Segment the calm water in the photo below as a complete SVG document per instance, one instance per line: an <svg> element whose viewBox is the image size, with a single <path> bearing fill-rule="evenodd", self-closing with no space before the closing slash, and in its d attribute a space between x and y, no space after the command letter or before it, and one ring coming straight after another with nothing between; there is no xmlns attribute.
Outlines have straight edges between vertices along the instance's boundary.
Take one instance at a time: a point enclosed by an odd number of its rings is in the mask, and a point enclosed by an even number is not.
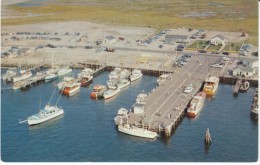
<svg viewBox="0 0 260 165"><path fill-rule="evenodd" d="M92 90L93 85L88 88L82 88L79 94L72 97L68 97L62 96L59 103L64 109L64 115L58 118L38 126L29 127L26 123L22 124L18 123L19 119L25 119L29 116L37 112L39 105L39 99L44 104L48 102L54 90L55 85L58 81L40 85L25 92L21 91L6 90L2 93L1 104L1 114L2 118L1 127L1 157L4 162L54 162L58 161L67 162L175 162L250 162L258 161L258 125L250 117L250 108L254 90L252 87L247 93L241 94L237 97L232 97L232 86L228 85L220 85L217 93L214 98L210 100L206 100L203 111L197 118L192 120L185 117L172 136L168 139L161 137L154 141L144 139L130 136L120 133L116 130L113 119L120 107L130 108L135 101L136 97L142 90L149 91L156 85L156 77L143 76L141 79L133 83L119 94L110 100L90 100L89 95ZM206 128L210 128L210 130L213 142L208 149L204 147L204 137ZM104 83L108 78L108 72L107 71L94 79L94 83ZM55 91L55 95L52 101L54 104L59 96L58 91ZM2 88L7 88L6 84L2 84Z"/></svg>

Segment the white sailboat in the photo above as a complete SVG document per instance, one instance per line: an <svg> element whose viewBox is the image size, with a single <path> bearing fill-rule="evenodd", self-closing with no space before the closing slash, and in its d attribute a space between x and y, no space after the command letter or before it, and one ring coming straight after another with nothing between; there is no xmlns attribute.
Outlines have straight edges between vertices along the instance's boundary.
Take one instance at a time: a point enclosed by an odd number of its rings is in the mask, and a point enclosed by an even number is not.
<svg viewBox="0 0 260 165"><path fill-rule="evenodd" d="M47 76L45 78L45 82L48 82L58 78L57 69L53 69L53 54L52 57L52 68L50 69L46 72L47 74Z"/></svg>

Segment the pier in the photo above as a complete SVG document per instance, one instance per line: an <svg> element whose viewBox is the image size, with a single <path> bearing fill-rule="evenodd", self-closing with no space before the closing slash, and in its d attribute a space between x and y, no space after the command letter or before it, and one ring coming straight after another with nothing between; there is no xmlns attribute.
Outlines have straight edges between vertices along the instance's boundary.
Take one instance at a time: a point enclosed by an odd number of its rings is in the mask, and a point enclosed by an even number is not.
<svg viewBox="0 0 260 165"><path fill-rule="evenodd" d="M158 86L148 93L146 101L145 109L145 113L142 115L134 114L133 112L129 112L128 123L141 127L144 127L150 130L158 132L165 132L165 136L170 136L173 129L175 129L182 118L185 114L186 107L187 107L190 101L201 89L203 85L205 78L210 75L219 76L222 69L210 67L210 64L216 59L212 58L205 58L194 56L190 62L186 65L181 68L176 69L174 73L170 75L163 85ZM183 91L185 86L190 84L194 85L191 93L184 93Z"/></svg>

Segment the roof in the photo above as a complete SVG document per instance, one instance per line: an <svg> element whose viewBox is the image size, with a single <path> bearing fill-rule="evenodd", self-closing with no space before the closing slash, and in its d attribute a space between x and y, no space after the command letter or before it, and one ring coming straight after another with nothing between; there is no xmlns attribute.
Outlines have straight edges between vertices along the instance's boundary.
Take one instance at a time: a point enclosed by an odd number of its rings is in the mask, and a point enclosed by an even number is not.
<svg viewBox="0 0 260 165"><path fill-rule="evenodd" d="M116 38L116 37L109 35L111 36L106 36L105 38L109 40L112 40Z"/></svg>
<svg viewBox="0 0 260 165"><path fill-rule="evenodd" d="M248 59L244 59L240 60L244 63L248 63L247 62L251 63L259 61L257 60L259 59L246 58Z"/></svg>
<svg viewBox="0 0 260 165"><path fill-rule="evenodd" d="M19 55L20 54L22 53L26 53L31 50L30 49L30 48L22 48L18 50Z"/></svg>
<svg viewBox="0 0 260 165"><path fill-rule="evenodd" d="M222 40L226 39L225 38L223 35L219 34L214 37L212 38L220 38Z"/></svg>
<svg viewBox="0 0 260 165"><path fill-rule="evenodd" d="M244 72L253 72L253 68L245 67L244 67L240 65L238 66L236 66L233 70L233 71L236 70L240 70Z"/></svg>
<svg viewBox="0 0 260 165"><path fill-rule="evenodd" d="M165 39L180 39L184 40L188 38L188 36L182 35L175 35L167 34L165 37Z"/></svg>

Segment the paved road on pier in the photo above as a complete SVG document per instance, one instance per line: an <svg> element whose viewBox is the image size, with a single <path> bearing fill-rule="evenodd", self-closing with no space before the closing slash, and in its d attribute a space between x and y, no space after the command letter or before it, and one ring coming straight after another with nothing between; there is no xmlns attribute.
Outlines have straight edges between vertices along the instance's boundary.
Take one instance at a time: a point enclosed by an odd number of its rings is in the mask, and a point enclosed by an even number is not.
<svg viewBox="0 0 260 165"><path fill-rule="evenodd" d="M216 75L222 70L220 69L213 69L210 65L218 58L214 57L208 57L194 56L189 63L181 68L178 68L175 73L170 76L170 78L165 81L164 85L158 87L147 97L145 114L146 114L142 121L143 124L149 126L150 129L155 130L159 128L159 125L163 125L166 126L175 122L179 118L181 114L187 106L192 97L196 94L206 77L213 74ZM192 84L194 89L191 93L187 94L183 93L183 87L188 85ZM139 122L133 117L131 120L131 116L129 122L134 123Z"/></svg>

